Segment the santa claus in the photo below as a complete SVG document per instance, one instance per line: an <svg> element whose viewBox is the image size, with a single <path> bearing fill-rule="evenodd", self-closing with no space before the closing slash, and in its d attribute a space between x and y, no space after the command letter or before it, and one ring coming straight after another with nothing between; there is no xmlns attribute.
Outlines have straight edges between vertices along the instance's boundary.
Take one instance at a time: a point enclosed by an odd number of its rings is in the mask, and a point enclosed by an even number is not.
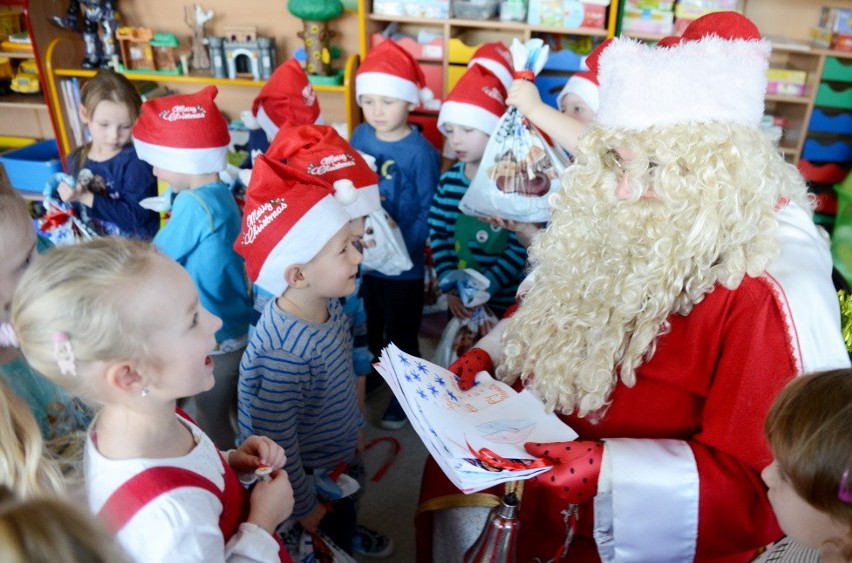
<svg viewBox="0 0 852 563"><path fill-rule="evenodd" d="M636 561L749 560L757 548L781 536L758 472L772 460L761 429L772 400L788 380L803 372L850 365L840 332L838 303L831 279L832 264L826 237L814 224L804 181L760 130L770 45L748 19L727 11L697 19L680 38L668 38L654 48L627 38L613 39L599 55L600 106L594 126L581 141L578 162L563 175L564 189L552 199L552 222L529 250L535 281L516 313L454 366L466 386L472 373L494 361L499 378L533 390L581 435L577 442L526 445L529 453L551 460L554 469L524 484L521 511L520 561ZM486 496L463 497L442 482L438 471L430 464L425 474L420 517L420 560L428 560L435 546L434 561L457 561L481 527L485 510L469 506L494 502ZM579 505L579 520L569 518L571 505ZM446 542L448 530L458 535L457 542ZM432 524L442 530L428 537Z"/></svg>

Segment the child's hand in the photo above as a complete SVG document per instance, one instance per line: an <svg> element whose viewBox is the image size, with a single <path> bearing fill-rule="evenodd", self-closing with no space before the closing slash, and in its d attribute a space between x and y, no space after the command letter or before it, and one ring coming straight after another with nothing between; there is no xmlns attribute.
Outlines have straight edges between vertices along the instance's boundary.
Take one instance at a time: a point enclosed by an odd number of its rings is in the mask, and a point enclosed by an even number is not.
<svg viewBox="0 0 852 563"><path fill-rule="evenodd" d="M517 79L511 83L506 100L507 105L515 106L523 115L528 117L536 109L543 104L539 93L534 83L527 80Z"/></svg>
<svg viewBox="0 0 852 563"><path fill-rule="evenodd" d="M503 228L515 232L520 243L525 247L529 247L533 238L545 225L541 223L524 222L496 217L491 217L482 219L494 227Z"/></svg>
<svg viewBox="0 0 852 563"><path fill-rule="evenodd" d="M471 317L472 312L463 305L461 298L457 295L450 293L447 294L447 302L449 311L455 318L464 319Z"/></svg>
<svg viewBox="0 0 852 563"><path fill-rule="evenodd" d="M56 189L56 191L62 201L67 203L77 201L80 192L74 187L69 186L66 182L60 181Z"/></svg>
<svg viewBox="0 0 852 563"><path fill-rule="evenodd" d="M231 452L228 463L236 472L246 474L252 473L261 465L271 466L277 469L283 467L286 461L284 449L270 438L254 435L245 440L237 450Z"/></svg>
<svg viewBox="0 0 852 563"><path fill-rule="evenodd" d="M268 480L257 482L251 493L249 514L247 520L273 535L279 524L289 517L293 510L295 501L293 491L287 473L281 469L272 474Z"/></svg>
<svg viewBox="0 0 852 563"><path fill-rule="evenodd" d="M299 520L299 522L308 532L316 532L320 523L327 512L327 510L323 504L318 503L311 513Z"/></svg>

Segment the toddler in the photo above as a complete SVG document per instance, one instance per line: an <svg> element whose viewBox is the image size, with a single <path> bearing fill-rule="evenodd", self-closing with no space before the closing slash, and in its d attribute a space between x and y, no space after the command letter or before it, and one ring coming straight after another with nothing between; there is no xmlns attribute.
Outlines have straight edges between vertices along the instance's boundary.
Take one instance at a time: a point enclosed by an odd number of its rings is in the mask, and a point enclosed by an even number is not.
<svg viewBox="0 0 852 563"><path fill-rule="evenodd" d="M308 532L321 529L348 554L354 550L356 519L354 500L350 497L339 499L329 511L317 495L313 476L322 470L331 473L342 468L357 477L361 470L357 450L359 433L365 422L357 403L349 322L338 299L353 293L361 256L352 243L349 215L325 182L261 154L256 161L247 195L242 231L235 247L245 258L250 280L277 298L267 304L252 336L241 364L238 396L240 440L256 432L274 440L288 452L287 470L292 480L296 498L293 516ZM382 555L390 554L391 544L382 546Z"/></svg>
<svg viewBox="0 0 852 563"><path fill-rule="evenodd" d="M369 347L375 358L388 342L392 341L405 352L420 356L418 338L424 300L425 245L428 234L427 218L440 171L440 155L420 132L407 123L408 114L432 93L425 88L422 70L411 56L391 40L385 40L369 52L356 73L356 100L362 109L366 122L357 127L350 142L354 148L374 157L379 175L379 189L384 210L399 227L413 265L410 269L395 276L389 276L373 271L364 273L362 289L366 309ZM382 426L391 429L401 428L407 421L400 405L393 397L382 419Z"/></svg>
<svg viewBox="0 0 852 563"><path fill-rule="evenodd" d="M488 305L499 318L514 301L516 291L522 277L526 261L526 250L513 232L489 224L460 212L459 203L477 172L487 143L506 107L504 103L505 90L496 77L479 66L473 66L464 74L443 103L438 119L438 125L459 160L440 177L428 217L429 233L438 280L457 269L471 268L483 274L490 281ZM471 317L471 311L465 307L457 293L449 292L447 296L449 312L458 319Z"/></svg>
<svg viewBox="0 0 852 563"><path fill-rule="evenodd" d="M245 347L252 308L242 260L232 248L240 229L240 211L227 185L219 180L218 172L225 169L229 136L227 124L215 104L216 88L211 86L196 93L158 98L145 103L133 137L140 158L153 165L155 175L168 184L175 195L171 210L171 218L154 239L154 244L187 270L198 289L202 305L223 321L216 334L216 349L213 355L217 383L212 391L191 399L184 405L216 443L223 446L233 444L235 435L232 423L240 358Z"/></svg>
<svg viewBox="0 0 852 563"><path fill-rule="evenodd" d="M768 488L768 497L781 528L787 535L755 561L762 563L777 561L826 563L852 561L852 435L849 430L852 419L852 369L841 369L797 377L783 389L772 405L765 424L765 430L774 458L773 462L763 470L761 475Z"/></svg>
<svg viewBox="0 0 852 563"><path fill-rule="evenodd" d="M206 435L186 416L176 412L176 400L210 389L215 383L210 352L222 322L205 309L187 272L148 243L111 237L53 250L38 260L24 275L13 302L12 321L23 352L35 368L72 393L102 405L87 434L84 463L88 505L115 534L127 553L136 561L289 561L275 536L275 528L292 510L292 493L286 473L279 469L285 461L284 452L273 441L255 436L246 439L239 449L221 454ZM267 481L258 481L249 493L236 476L249 482L262 465L273 470Z"/></svg>
<svg viewBox="0 0 852 563"><path fill-rule="evenodd" d="M25 201L7 182L0 181L0 380L6 383L21 400L25 401L36 421L44 439L51 442L54 450L63 445L66 437L86 428L90 417L87 409L73 400L59 387L33 370L19 352L16 341L9 325L12 296L23 274L39 253L52 247L48 240L37 235ZM2 175L5 180L5 170Z"/></svg>
<svg viewBox="0 0 852 563"><path fill-rule="evenodd" d="M84 84L81 90L81 103L78 109L81 121L87 126L92 142L68 156L69 171L75 182L74 187L60 182L57 195L65 202L80 202L89 217L97 222L101 232L151 240L159 229L160 218L158 214L140 206L141 199L157 196L157 183L150 166L139 159L131 141L131 131L140 114L141 98L132 84L126 77L111 70L101 70Z"/></svg>

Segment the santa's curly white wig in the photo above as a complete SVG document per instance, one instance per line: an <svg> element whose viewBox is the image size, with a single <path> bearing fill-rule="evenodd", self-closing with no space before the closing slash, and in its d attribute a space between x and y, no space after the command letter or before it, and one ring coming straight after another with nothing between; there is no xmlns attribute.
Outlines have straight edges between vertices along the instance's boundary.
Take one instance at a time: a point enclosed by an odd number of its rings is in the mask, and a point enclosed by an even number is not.
<svg viewBox="0 0 852 563"><path fill-rule="evenodd" d="M510 322L504 336L506 358L497 375L510 382L519 376L546 401L547 408L594 418L602 416L618 379L628 386L635 385L637 368L654 354L656 339L667 331L670 314L686 315L716 284L735 289L745 276L760 276L777 254L775 209L786 200L811 210L804 181L756 127L717 123L685 123L632 131L596 127L580 142L580 160L563 175L563 190L552 197L552 223L530 248L530 264L536 272L535 284ZM617 147L635 155L624 172L631 181L632 197L622 201L614 196L620 173L606 165L607 152ZM643 194L649 186L653 197Z"/></svg>

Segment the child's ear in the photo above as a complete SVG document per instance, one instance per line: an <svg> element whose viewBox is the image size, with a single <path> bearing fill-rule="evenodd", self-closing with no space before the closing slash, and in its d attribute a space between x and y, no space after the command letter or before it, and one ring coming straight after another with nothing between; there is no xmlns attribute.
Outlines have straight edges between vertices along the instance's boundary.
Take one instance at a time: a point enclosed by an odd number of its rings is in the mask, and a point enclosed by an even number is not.
<svg viewBox="0 0 852 563"><path fill-rule="evenodd" d="M88 124L88 113L84 105L82 104L78 104L77 108L80 119L83 124Z"/></svg>
<svg viewBox="0 0 852 563"><path fill-rule="evenodd" d="M415 110L418 107L417 104L409 103L408 106L408 111L411 112Z"/></svg>
<svg viewBox="0 0 852 563"><path fill-rule="evenodd" d="M307 278L304 265L300 264L294 264L285 269L284 278L289 287L302 288L307 285Z"/></svg>
<svg viewBox="0 0 852 563"><path fill-rule="evenodd" d="M105 381L108 387L125 393L138 394L140 395L145 385L143 378L136 369L134 363L127 361L121 361L111 364L107 369L105 377Z"/></svg>

